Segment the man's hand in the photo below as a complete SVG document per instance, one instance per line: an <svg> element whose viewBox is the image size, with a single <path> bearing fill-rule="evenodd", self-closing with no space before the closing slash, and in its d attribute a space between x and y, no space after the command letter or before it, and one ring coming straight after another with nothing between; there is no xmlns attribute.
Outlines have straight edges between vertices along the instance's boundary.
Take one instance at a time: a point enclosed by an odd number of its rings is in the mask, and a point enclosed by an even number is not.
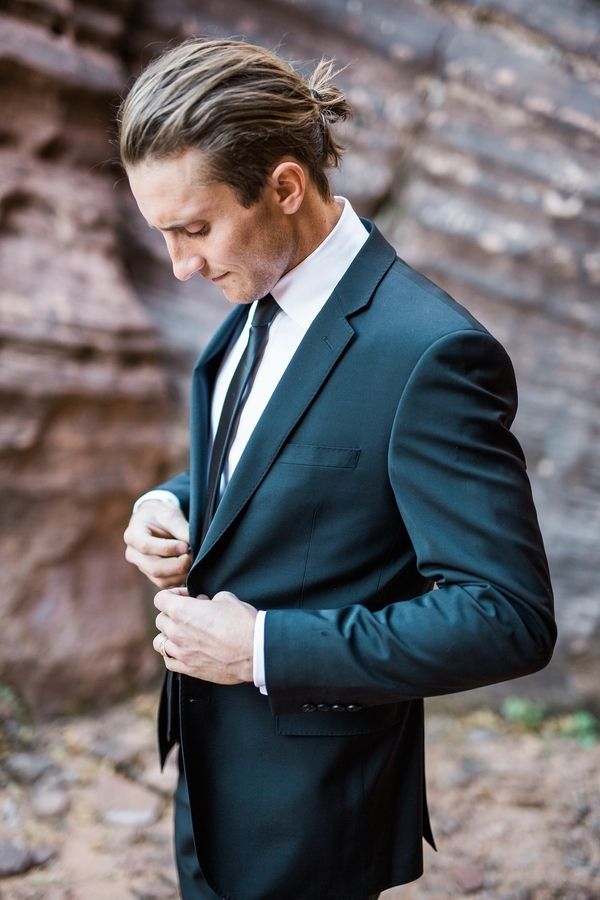
<svg viewBox="0 0 600 900"><path fill-rule="evenodd" d="M127 546L125 556L128 561L133 564L156 585L161 588L168 588L182 585L191 566L192 561L189 545L189 525L181 510L159 499L149 499L142 503L132 517L124 534L124 539Z"/></svg>
<svg viewBox="0 0 600 900"><path fill-rule="evenodd" d="M234 684L253 681L253 655L254 627L257 612L255 608L239 600L234 594L224 591L217 593L212 600L206 595L190 598L185 588L160 591L153 602L160 611L156 619L156 625L161 633L154 639L153 646L159 652L166 651L165 662L168 669L207 681L222 684Z"/></svg>

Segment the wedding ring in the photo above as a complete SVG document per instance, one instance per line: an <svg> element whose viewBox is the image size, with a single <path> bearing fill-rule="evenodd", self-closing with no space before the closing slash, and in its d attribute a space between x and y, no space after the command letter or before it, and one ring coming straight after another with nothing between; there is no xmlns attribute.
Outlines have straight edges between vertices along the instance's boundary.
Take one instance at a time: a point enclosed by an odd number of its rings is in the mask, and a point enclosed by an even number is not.
<svg viewBox="0 0 600 900"><path fill-rule="evenodd" d="M161 635L161 639L159 644L158 651L165 659L171 658L166 651L165 646L168 639L166 635Z"/></svg>

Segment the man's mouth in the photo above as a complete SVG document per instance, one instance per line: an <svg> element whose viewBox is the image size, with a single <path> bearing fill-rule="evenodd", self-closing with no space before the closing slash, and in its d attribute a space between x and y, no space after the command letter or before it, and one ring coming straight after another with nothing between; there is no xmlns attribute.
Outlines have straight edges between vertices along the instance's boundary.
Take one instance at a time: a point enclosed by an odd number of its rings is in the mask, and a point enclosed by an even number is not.
<svg viewBox="0 0 600 900"><path fill-rule="evenodd" d="M225 278L228 273L226 272L219 276L217 276L210 279L214 283L218 283L224 278Z"/></svg>

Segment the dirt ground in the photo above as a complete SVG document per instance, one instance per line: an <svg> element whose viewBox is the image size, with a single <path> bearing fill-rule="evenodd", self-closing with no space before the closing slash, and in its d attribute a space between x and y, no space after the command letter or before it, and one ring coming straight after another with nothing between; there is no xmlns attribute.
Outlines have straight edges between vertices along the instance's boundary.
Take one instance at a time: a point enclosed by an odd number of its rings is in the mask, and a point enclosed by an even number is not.
<svg viewBox="0 0 600 900"><path fill-rule="evenodd" d="M71 718L38 726L9 722L4 735L0 815L0 898L13 900L175 900L177 893L171 845L171 795L175 774L172 765L161 775L156 762L154 734L155 695L144 694L101 714ZM533 732L484 710L460 718L430 711L427 720L429 802L439 853L426 848L424 877L411 885L386 891L383 900L437 900L475 896L485 900L595 900L600 897L600 744L564 735L569 729L550 723Z"/></svg>

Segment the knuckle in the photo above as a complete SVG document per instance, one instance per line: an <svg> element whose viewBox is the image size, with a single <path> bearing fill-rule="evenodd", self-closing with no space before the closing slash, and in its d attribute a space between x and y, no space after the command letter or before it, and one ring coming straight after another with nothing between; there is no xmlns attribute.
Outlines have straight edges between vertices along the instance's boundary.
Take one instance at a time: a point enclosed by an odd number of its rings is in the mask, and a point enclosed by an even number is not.
<svg viewBox="0 0 600 900"><path fill-rule="evenodd" d="M137 548L142 554L147 555L150 553L150 548L149 543L147 538L138 539L136 544Z"/></svg>
<svg viewBox="0 0 600 900"><path fill-rule="evenodd" d="M185 631L181 627L176 625L175 627L171 629L170 639L180 647L184 649L186 645L186 638Z"/></svg>
<svg viewBox="0 0 600 900"><path fill-rule="evenodd" d="M154 577L159 578L165 578L164 567L160 561L153 557L146 557L145 564L147 571L151 573Z"/></svg>

